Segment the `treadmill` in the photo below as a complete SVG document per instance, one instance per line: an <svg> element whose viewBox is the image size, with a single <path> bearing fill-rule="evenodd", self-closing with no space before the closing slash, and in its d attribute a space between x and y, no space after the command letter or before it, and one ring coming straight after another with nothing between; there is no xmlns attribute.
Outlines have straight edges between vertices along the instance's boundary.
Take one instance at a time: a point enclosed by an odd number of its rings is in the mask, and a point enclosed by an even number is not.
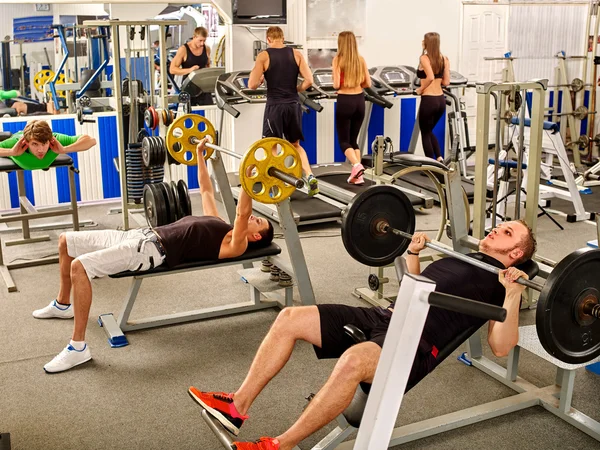
<svg viewBox="0 0 600 450"><path fill-rule="evenodd" d="M381 95L401 95L412 94L419 83L415 69L408 66L381 66L373 69L371 75L381 86ZM417 172L413 172L402 176L398 181L403 185L431 195L435 200L439 201L437 189L433 181ZM453 122L453 132L457 134L459 123L453 118L460 109L460 104L457 96L445 88L444 91L449 105L454 105L450 118ZM391 175L406 167L394 161L394 157L401 154L406 154L406 152L395 152L385 157L384 174ZM457 72L451 70L451 77L450 88L467 87L467 79ZM473 202L474 190L474 185L473 181L465 177L465 173L462 173L462 186L469 201ZM419 133L418 116L412 134L408 153L414 154ZM372 159L363 157L363 165L372 165ZM404 77L400 81L398 76L399 72L408 73L410 78ZM436 166L441 164L432 160L432 165Z"/></svg>
<svg viewBox="0 0 600 450"><path fill-rule="evenodd" d="M215 97L217 106L222 110L223 115L225 111L235 118L239 117L240 111L233 106L244 103L256 104L261 103L266 103L267 90L264 84L253 90L247 87L250 71L237 71L223 74L217 78L215 86ZM308 196L306 187L301 190L297 189L290 198L294 219L298 226L330 222L337 222L341 216L341 211L345 205L331 198L321 195L313 197ZM279 221L277 207L273 204L265 204L258 202L253 202L253 208L268 218ZM305 111L309 108L319 112L323 107L303 94L299 94L299 100ZM241 186L239 182L239 173L234 173L229 176L233 194L236 200L239 196Z"/></svg>
<svg viewBox="0 0 600 450"><path fill-rule="evenodd" d="M357 194L377 183L376 181L368 178L368 174L365 174L365 185L356 185L346 182L352 170L351 164L347 162L341 163L326 163L311 165L313 172L319 181L320 193L347 205ZM377 104L386 108L390 108L394 105L378 93L379 85L373 80L372 87L364 90L366 99L365 117L358 138L360 149L366 149L369 123L373 104ZM333 86L333 78L332 69L315 69L313 73L314 81L313 88L307 92L307 96L313 100L326 98L333 99L337 97L337 93ZM413 206L419 208L432 208L435 200L430 195L421 193L414 190L398 186L406 193Z"/></svg>

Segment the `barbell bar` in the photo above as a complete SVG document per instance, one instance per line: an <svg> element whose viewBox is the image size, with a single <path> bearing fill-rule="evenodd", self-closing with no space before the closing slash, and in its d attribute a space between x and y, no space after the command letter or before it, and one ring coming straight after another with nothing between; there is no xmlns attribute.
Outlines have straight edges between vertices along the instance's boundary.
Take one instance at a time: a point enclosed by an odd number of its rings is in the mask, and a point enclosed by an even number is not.
<svg viewBox="0 0 600 450"><path fill-rule="evenodd" d="M540 292L536 310L536 327L540 342L548 353L561 361L571 364L584 364L600 356L600 287L600 249L585 248L574 251L557 263L543 285L530 280L520 278L516 281ZM413 236L415 225L415 213L410 201L398 187L386 185L379 185L368 188L353 198L342 214L342 240L347 251L358 262L372 266L384 266L390 264L407 249ZM497 274L501 269L449 249L438 242L428 242L426 246L477 267Z"/></svg>
<svg viewBox="0 0 600 450"><path fill-rule="evenodd" d="M287 173L275 167L269 167L268 172L269 175L278 179L293 186L297 189L303 188L305 182L301 179ZM244 155L238 153L225 148L218 145L209 142L205 143L205 147L212 149L231 156L237 159L243 159ZM190 143L197 145L202 141L193 135L190 139Z"/></svg>

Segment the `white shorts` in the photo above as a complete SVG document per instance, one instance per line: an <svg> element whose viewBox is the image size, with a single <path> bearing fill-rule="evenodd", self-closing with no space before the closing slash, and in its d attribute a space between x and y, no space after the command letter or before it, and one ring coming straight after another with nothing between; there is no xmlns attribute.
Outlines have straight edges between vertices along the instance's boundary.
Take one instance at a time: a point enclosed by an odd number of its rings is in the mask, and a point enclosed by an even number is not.
<svg viewBox="0 0 600 450"><path fill-rule="evenodd" d="M165 257L161 255L154 243L150 241L144 233L145 229L137 229L128 231L106 230L66 232L67 251L69 256L81 262L89 278L100 277L114 274L124 271L142 271L150 269L153 263L155 268L164 262Z"/></svg>

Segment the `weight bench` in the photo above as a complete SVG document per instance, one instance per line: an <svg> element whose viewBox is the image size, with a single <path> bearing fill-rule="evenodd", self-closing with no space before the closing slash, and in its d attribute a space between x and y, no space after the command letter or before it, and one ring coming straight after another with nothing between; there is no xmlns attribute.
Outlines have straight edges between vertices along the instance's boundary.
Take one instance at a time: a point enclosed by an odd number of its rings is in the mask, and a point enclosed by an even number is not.
<svg viewBox="0 0 600 450"><path fill-rule="evenodd" d="M336 418L337 426L326 436L311 449L314 450L324 450L342 449L351 450L354 446L354 441L342 442L359 428L366 405L371 385L367 383L360 383L357 388L350 404L342 414ZM417 425L413 424L395 429L389 447L451 429L436 422L435 426L429 427L436 432L428 432L429 428L425 430ZM441 363L480 329L480 326L475 325L466 329L452 340L444 347L439 349L436 359L436 368ZM233 440L228 432L220 422L203 409L202 417L220 441L226 448L231 449ZM367 337L362 330L353 325L345 325L344 330L349 339L356 344L366 341ZM519 266L532 280L539 272L539 267L535 261L530 260ZM407 429L416 436L411 439L396 441L397 430L403 430ZM464 354L458 359L462 361ZM300 450L297 446L294 450ZM463 424L467 425L471 422Z"/></svg>
<svg viewBox="0 0 600 450"><path fill-rule="evenodd" d="M33 205L26 196L24 169L15 164L11 159L0 157L0 171L5 173L16 172L17 178L19 206L21 210L19 214L8 213L0 216L0 224L18 221L22 221L22 239L4 242L6 246L47 241L51 238L47 235L36 237L31 237L31 231L29 221L49 217L72 215L73 231L79 231L79 223L75 179L74 175L77 170L73 164L73 160L70 156L63 154L58 156L49 168L68 167L69 181L70 207L61 206L56 208L50 208L42 212ZM10 269L15 269L57 263L59 257L44 258L18 263L4 264L2 253L2 243L0 238L0 272L9 292L15 292L17 288L10 273Z"/></svg>
<svg viewBox="0 0 600 450"><path fill-rule="evenodd" d="M128 345L124 332L176 324L260 310L273 307L292 306L293 302L293 286L282 287L268 279L268 275L256 268L251 267L253 262L276 258L281 252L281 248L272 242L268 247L248 250L241 257L181 264L172 268L163 265L148 271L139 272L127 271L112 275L111 278L132 278L132 282L117 319L112 313L100 315L98 321L107 334L109 344L113 347L120 347ZM239 271L243 281L250 285L250 298L248 302L223 305L184 312L141 319L131 320L129 318L143 280L147 278L226 266L240 264L247 268ZM283 297L279 296L273 290L285 290ZM261 293L271 300L267 301L261 300ZM282 263L278 260L272 262L282 268Z"/></svg>

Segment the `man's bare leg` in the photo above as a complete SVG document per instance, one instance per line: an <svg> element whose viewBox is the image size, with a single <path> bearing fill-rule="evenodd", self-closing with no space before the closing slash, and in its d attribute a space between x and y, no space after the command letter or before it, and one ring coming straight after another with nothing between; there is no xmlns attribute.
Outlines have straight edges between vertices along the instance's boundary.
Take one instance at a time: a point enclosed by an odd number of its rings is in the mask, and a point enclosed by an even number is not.
<svg viewBox="0 0 600 450"><path fill-rule="evenodd" d="M57 297L57 301L62 304L67 305L71 303L70 297L71 289L71 265L74 259L68 255L66 235L64 233L60 235L58 244L59 254L60 280L60 288Z"/></svg>
<svg viewBox="0 0 600 450"><path fill-rule="evenodd" d="M356 345L347 350L340 358L327 382L310 402L297 421L284 433L276 438L280 444L279 450L290 450L301 441L326 425L342 413L349 405L360 382L372 383L381 352L381 347L374 342L366 342Z"/></svg>
<svg viewBox="0 0 600 450"><path fill-rule="evenodd" d="M300 141L295 141L297 142L292 143L298 152L301 160L303 171L307 177L311 175L312 175L312 171L308 157L304 148L300 145Z"/></svg>
<svg viewBox="0 0 600 450"><path fill-rule="evenodd" d="M321 343L320 316L317 307L312 305L282 309L260 346L243 383L234 395L234 405L240 414L245 415L253 401L272 378L282 369L289 359L297 340L303 340L320 347Z"/></svg>
<svg viewBox="0 0 600 450"><path fill-rule="evenodd" d="M74 327L72 338L73 341L84 341L86 329L92 298L92 291L91 284L84 267L79 260L75 260L71 265L71 280L73 289Z"/></svg>

